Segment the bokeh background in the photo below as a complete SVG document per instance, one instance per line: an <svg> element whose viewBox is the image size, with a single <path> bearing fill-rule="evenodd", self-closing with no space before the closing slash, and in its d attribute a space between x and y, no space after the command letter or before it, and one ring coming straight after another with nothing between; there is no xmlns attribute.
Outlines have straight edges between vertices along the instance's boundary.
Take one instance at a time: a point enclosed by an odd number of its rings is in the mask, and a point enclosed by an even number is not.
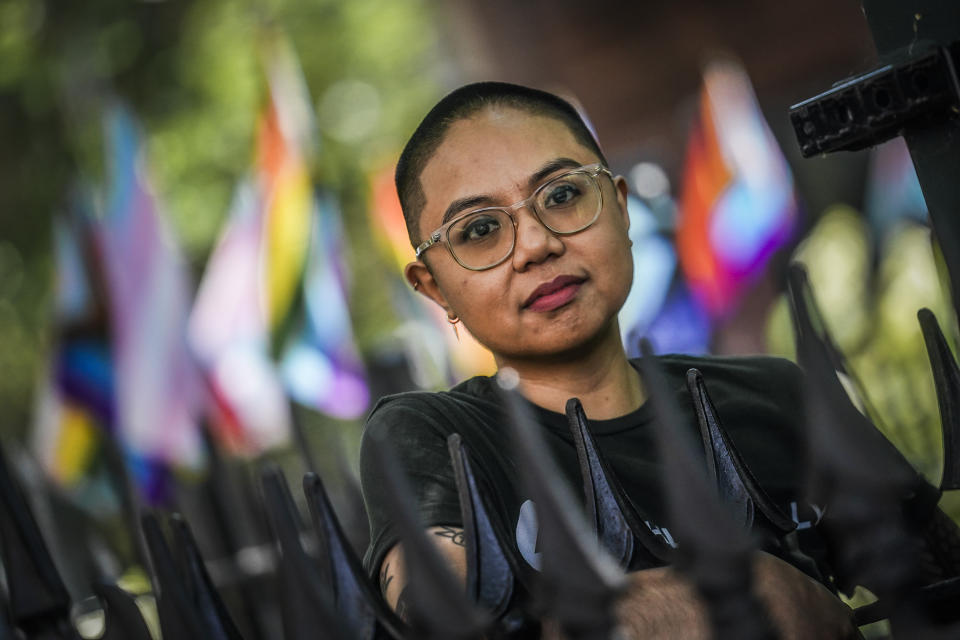
<svg viewBox="0 0 960 640"><path fill-rule="evenodd" d="M130 575L137 553L124 525L138 504L192 512L203 543L215 558L254 548L266 538L252 498L255 471L265 462L278 463L295 479L310 465L322 472L340 504L349 506L361 420L379 395L415 388L441 388L474 373L490 373L491 360L468 336L458 343L438 312L421 303L400 278L400 265L412 258L392 186L392 169L403 143L429 107L445 92L466 82L495 78L558 92L584 110L616 172L629 178L636 264L635 288L620 318L628 351L647 335L658 350L703 353L772 353L792 358L792 331L782 295L784 268L793 259L807 264L819 305L864 397L893 441L936 483L940 467L939 415L915 310L933 308L953 340L955 324L914 170L901 139L869 151L802 160L788 122L787 107L877 64L872 42L858 2L825 0L789 3L761 0L620 2L417 0L224 0L56 2L1 0L0 22L0 439L34 492L61 558L72 548L99 550L90 562L65 561L71 589L82 594L89 575ZM342 507L362 548L363 515ZM252 552L247 573L267 572L269 562ZM218 579L231 580L229 562Z"/></svg>

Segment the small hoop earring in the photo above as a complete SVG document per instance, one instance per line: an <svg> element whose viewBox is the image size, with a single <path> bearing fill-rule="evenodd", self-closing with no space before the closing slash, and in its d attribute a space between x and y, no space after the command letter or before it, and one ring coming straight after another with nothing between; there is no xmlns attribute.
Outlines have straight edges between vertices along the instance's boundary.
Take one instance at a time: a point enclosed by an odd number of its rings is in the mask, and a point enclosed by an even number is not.
<svg viewBox="0 0 960 640"><path fill-rule="evenodd" d="M454 332L456 338L459 343L460 341L459 335L457 325L460 321L460 318L457 316L447 316L447 322L451 325Z"/></svg>
<svg viewBox="0 0 960 640"><path fill-rule="evenodd" d="M420 286L420 282L414 282L412 286L413 290L418 291Z"/></svg>

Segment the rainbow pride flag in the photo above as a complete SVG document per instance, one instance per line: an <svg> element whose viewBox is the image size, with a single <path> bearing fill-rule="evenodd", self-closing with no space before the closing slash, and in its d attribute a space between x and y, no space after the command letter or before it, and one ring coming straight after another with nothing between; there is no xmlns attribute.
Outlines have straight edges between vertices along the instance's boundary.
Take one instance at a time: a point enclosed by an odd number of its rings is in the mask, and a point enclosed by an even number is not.
<svg viewBox="0 0 960 640"><path fill-rule="evenodd" d="M214 428L220 439L234 452L256 453L287 442L292 428L289 398L339 418L356 418L366 410L369 396L362 365L353 341L339 249L344 237L337 212L331 201L321 208L308 168L315 143L313 116L301 71L288 42L279 35L264 41L264 58L270 92L258 125L253 167L249 178L238 189L229 219L208 264L191 320L191 342L204 366ZM270 353L278 353L280 366L274 363Z"/></svg>
<svg viewBox="0 0 960 640"><path fill-rule="evenodd" d="M712 318L723 317L730 313L748 286L763 269L770 256L791 238L798 214L798 210L789 168L763 117L747 75L736 63L718 60L706 68L699 100L700 108L688 141L676 233L676 241L680 263L692 294Z"/></svg>
<svg viewBox="0 0 960 640"><path fill-rule="evenodd" d="M269 91L268 99L258 127L254 179L264 207L261 252L261 288L269 329L278 330L294 306L306 263L314 210L314 190L308 165L316 143L315 128L309 96L299 65L292 49L286 40L278 36L264 42L264 55Z"/></svg>

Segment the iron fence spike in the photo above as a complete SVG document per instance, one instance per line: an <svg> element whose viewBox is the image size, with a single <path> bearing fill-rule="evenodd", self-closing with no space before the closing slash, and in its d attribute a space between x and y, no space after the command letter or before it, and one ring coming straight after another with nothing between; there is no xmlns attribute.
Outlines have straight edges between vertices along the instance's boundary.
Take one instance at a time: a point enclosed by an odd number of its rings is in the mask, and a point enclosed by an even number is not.
<svg viewBox="0 0 960 640"><path fill-rule="evenodd" d="M368 517L359 478L349 467L348 461L350 457L343 448L342 443L337 442L337 470L340 481L341 493L342 515L336 519L345 540L349 542L356 554L362 555L369 545L369 536Z"/></svg>
<svg viewBox="0 0 960 640"><path fill-rule="evenodd" d="M940 491L960 489L960 370L936 318L932 311L924 307L918 311L918 318L922 331L933 375L940 414L943 443L943 469L940 484Z"/></svg>
<svg viewBox="0 0 960 640"><path fill-rule="evenodd" d="M895 637L934 637L938 634L920 605L919 541L908 532L907 514L926 512L926 519L934 510L939 492L923 479L873 424L854 407L838 378L823 338L826 328L812 303L812 292L802 267L792 265L789 272L788 289L796 329L798 359L807 374L804 378L810 451L811 494L826 510L820 526L835 550L834 566L838 585L848 593L854 585L863 585L891 607L890 621Z"/></svg>
<svg viewBox="0 0 960 640"><path fill-rule="evenodd" d="M587 518L596 531L602 545L625 570L636 570L664 566L671 561L672 551L664 540L655 534L622 488L617 478L598 449L579 399L571 398L566 403L566 415L576 449L583 483Z"/></svg>
<svg viewBox="0 0 960 640"><path fill-rule="evenodd" d="M0 544L2 562L7 578L8 603L11 625L22 630L34 629L47 634L49 638L79 639L70 622L70 598L50 554L36 521L19 485L8 465L3 451L0 447Z"/></svg>
<svg viewBox="0 0 960 640"><path fill-rule="evenodd" d="M721 497L726 504L734 507L739 521L748 529L754 525L758 514L761 518L758 524L777 538L796 529L797 524L779 508L757 480L724 427L710 397L706 384L699 369L691 368L687 373L687 388L690 393L698 423L706 457L709 478L717 483Z"/></svg>
<svg viewBox="0 0 960 640"><path fill-rule="evenodd" d="M797 522L782 511L757 480L722 423L710 396L701 372L692 367L687 373L687 385L698 421L702 443L706 456L708 477L716 482L722 501L733 509L737 521L761 535L760 545L763 550L770 552L789 562L819 582L827 582L816 562L799 549L799 542L793 533L797 528Z"/></svg>
<svg viewBox="0 0 960 640"><path fill-rule="evenodd" d="M281 614L285 640L308 640L316 637L319 630L323 630L327 637L336 640L346 640L354 637L335 610L334 598L329 586L329 580L320 574L317 564L305 551L301 542L301 518L282 472L272 465L262 470L261 479L264 501L269 521L280 550L278 570L281 594Z"/></svg>
<svg viewBox="0 0 960 640"><path fill-rule="evenodd" d="M192 604L179 575L176 571L173 556L161 529L159 521L155 515L147 513L142 516L141 525L147 547L155 573L154 583L159 592L155 594L157 601L157 609L163 638L182 638L186 640L206 640L209 635L204 623Z"/></svg>
<svg viewBox="0 0 960 640"><path fill-rule="evenodd" d="M495 636L500 637L526 637L539 623L532 619L527 610L530 595L523 580L519 579L519 566L523 561L508 543L503 542L494 525L494 514L488 510L471 463L469 450L458 433L448 436L448 445L460 502L467 562L467 595L496 619Z"/></svg>
<svg viewBox="0 0 960 640"><path fill-rule="evenodd" d="M514 450L522 484L535 505L538 535L538 548L541 554L540 579L534 589L534 595L540 603L545 617L557 620L567 637L574 639L608 639L617 627L612 606L626 586L625 576L616 563L600 546L569 489L548 455L548 450L538 432L539 426L532 417L527 406L515 391L505 390L500 392L512 429Z"/></svg>
<svg viewBox="0 0 960 640"><path fill-rule="evenodd" d="M174 548L178 551L182 560L183 574L182 579L186 584L196 609L206 624L211 640L242 640L242 636L236 626L207 572L202 556L187 522L178 514L173 514L169 520Z"/></svg>
<svg viewBox="0 0 960 640"><path fill-rule="evenodd" d="M641 344L640 370L654 417L653 423L663 472L661 477L668 510L668 524L679 545L676 553L678 569L688 575L703 598L715 637L767 639L776 637L768 615L751 590L753 538L725 509L716 488L707 476L703 460L699 458L692 435L677 414L675 395L670 391L647 342Z"/></svg>
<svg viewBox="0 0 960 640"><path fill-rule="evenodd" d="M395 456L384 442L371 437L370 450L384 474L385 486L391 498L388 502L391 519L398 528L403 549L407 580L405 591L408 595L409 621L413 633L411 637L433 639L466 639L482 637L493 621L467 598L464 587L452 573L432 541L428 539L425 527L420 521L411 488Z"/></svg>
<svg viewBox="0 0 960 640"><path fill-rule="evenodd" d="M122 589L114 585L108 584L94 584L93 589L95 594L100 601L104 611L104 630L99 640L153 640L149 630L132 596ZM0 640L4 636L0 634Z"/></svg>
<svg viewBox="0 0 960 640"><path fill-rule="evenodd" d="M342 616L356 638L363 640L378 638L398 639L402 637L403 624L386 604L368 579L346 536L334 511L319 475L310 471L304 476L303 487L320 547L318 553L320 564L326 566L322 574L328 576L338 614Z"/></svg>
<svg viewBox="0 0 960 640"><path fill-rule="evenodd" d="M810 445L818 445L817 452L824 456L818 460L834 468L851 472L859 471L880 482L899 483L905 495L913 495L931 509L939 499L939 492L923 478L880 430L854 406L838 377L831 339L814 300L805 269L801 265L792 264L788 272L788 294L795 327L798 361L808 374L804 378L808 385L808 397L817 405L828 407L836 417L837 429L829 430L819 427L822 423L808 418L812 436L820 436L820 440L811 437Z"/></svg>

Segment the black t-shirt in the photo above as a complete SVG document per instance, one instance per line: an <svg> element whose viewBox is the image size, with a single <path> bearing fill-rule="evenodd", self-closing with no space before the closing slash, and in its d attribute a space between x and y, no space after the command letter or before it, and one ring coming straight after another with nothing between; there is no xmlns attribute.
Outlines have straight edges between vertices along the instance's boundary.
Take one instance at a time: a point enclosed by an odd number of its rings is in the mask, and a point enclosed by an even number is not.
<svg viewBox="0 0 960 640"><path fill-rule="evenodd" d="M398 540L398 532L389 518L383 476L366 449L371 436L390 443L414 489L423 526L461 526L460 506L447 446L447 436L458 432L468 447L481 490L495 509L495 515L529 565L538 569L535 508L522 493L505 415L493 390L493 378L478 375L444 392L411 392L384 397L371 412L365 428L360 458L362 488L370 522L370 546L363 562L374 576L387 552ZM698 357L673 355L657 357L683 419L699 442L699 431L686 381L686 372L693 367L700 369L720 419L751 471L773 500L797 522L801 550L815 559L823 554L822 546L811 527L819 518L819 511L802 501L803 409L800 368L786 360L768 357ZM598 447L624 489L658 535L675 544L665 524L665 514L660 485L660 467L648 403L630 414L609 420L590 420L590 428ZM541 434L576 497L583 495L579 464L566 416L530 404L543 429Z"/></svg>

